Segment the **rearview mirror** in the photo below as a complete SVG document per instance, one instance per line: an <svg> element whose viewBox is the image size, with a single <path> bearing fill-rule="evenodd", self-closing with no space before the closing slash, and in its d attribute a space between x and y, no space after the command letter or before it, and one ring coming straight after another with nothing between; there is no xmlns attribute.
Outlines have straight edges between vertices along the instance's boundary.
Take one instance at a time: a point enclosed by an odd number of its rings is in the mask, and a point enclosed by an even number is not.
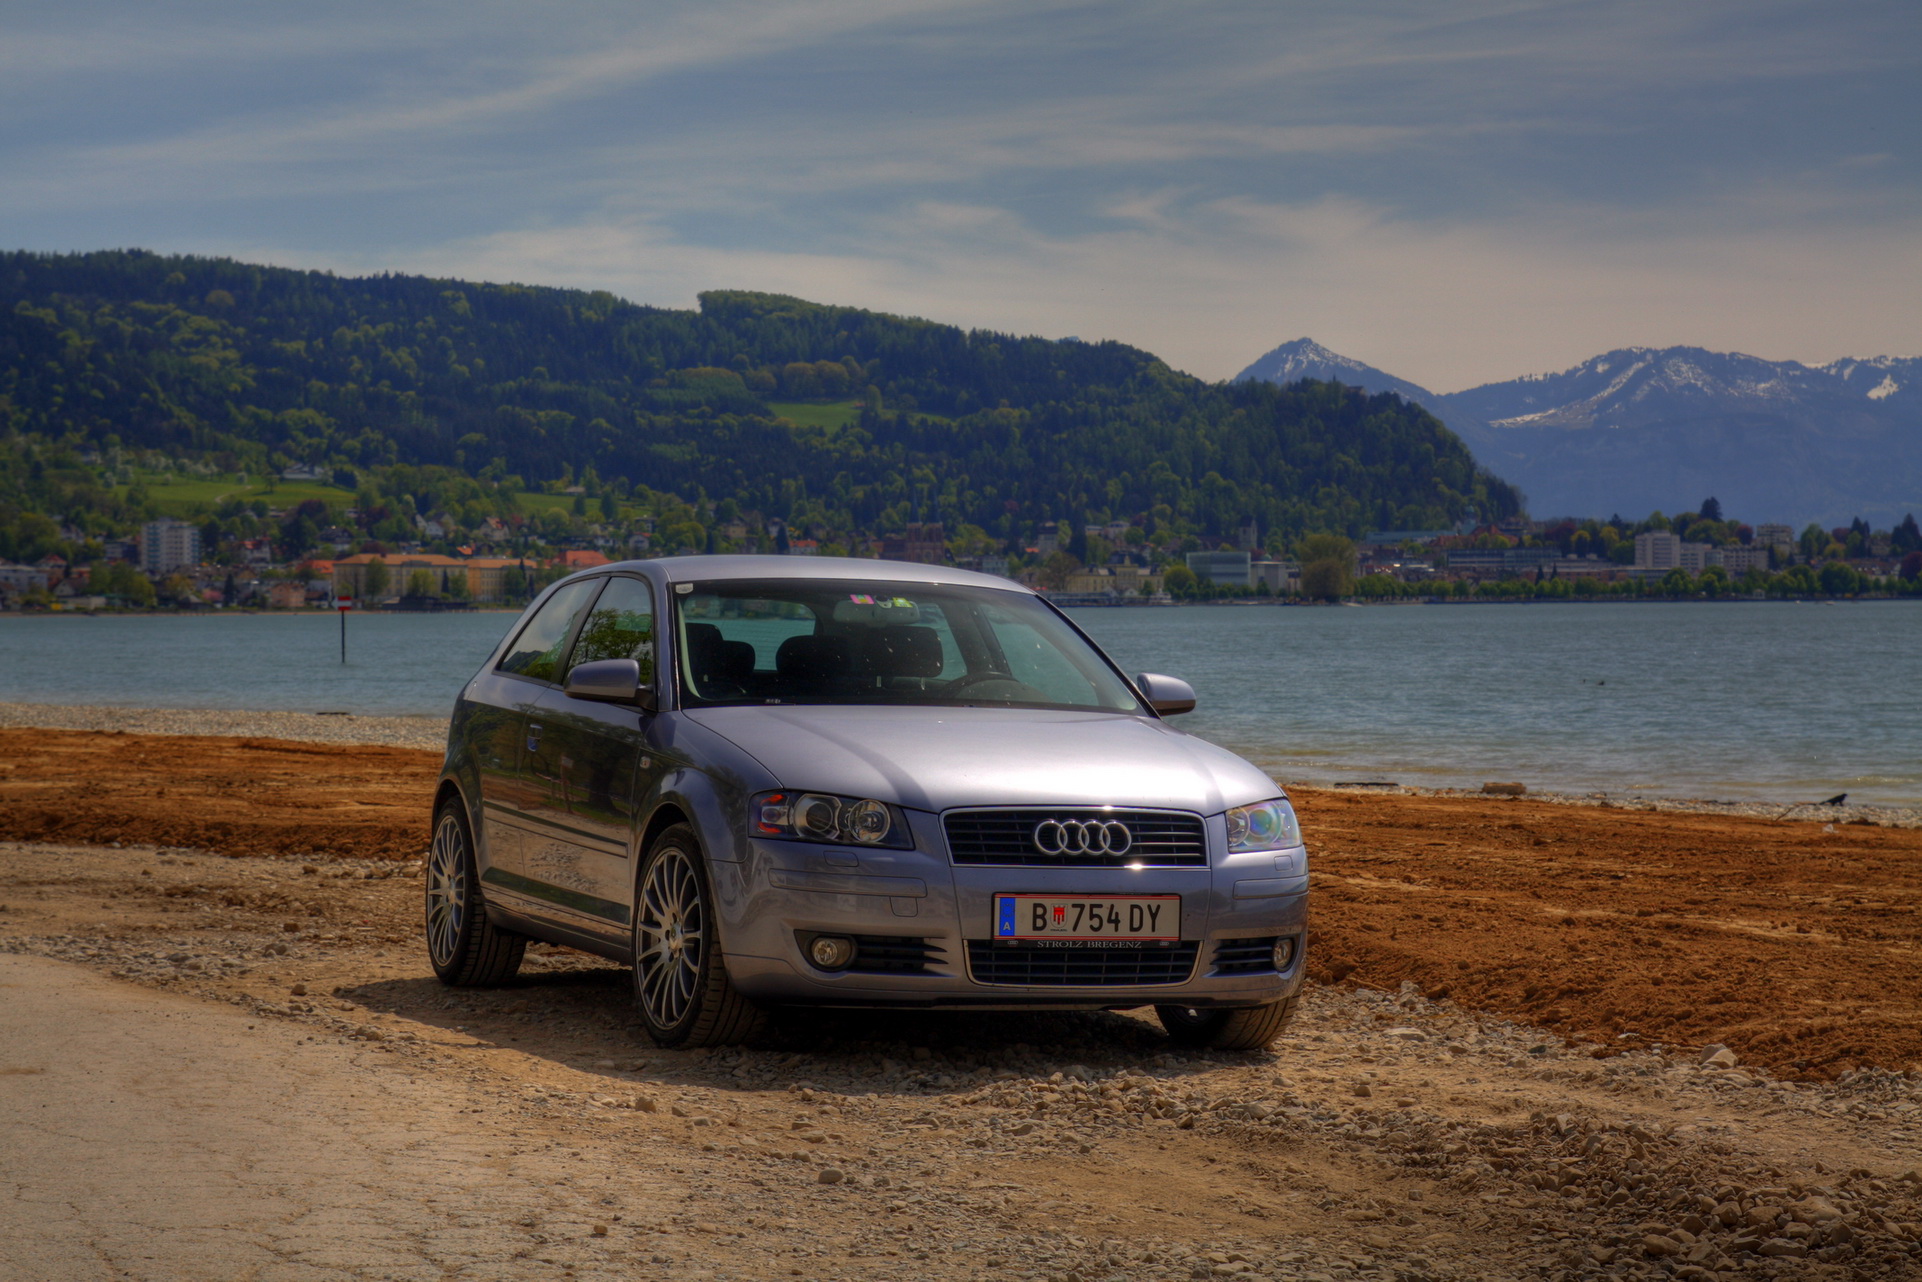
<svg viewBox="0 0 1922 1282"><path fill-rule="evenodd" d="M642 687L639 663L629 657L583 662L570 669L564 683L564 693L571 697L604 702L633 704L649 711L653 711L654 701L652 687Z"/></svg>
<svg viewBox="0 0 1922 1282"><path fill-rule="evenodd" d="M1196 705L1196 696L1192 687L1184 681L1170 676L1144 673L1135 677L1135 683L1151 707L1160 715L1175 715L1193 711Z"/></svg>

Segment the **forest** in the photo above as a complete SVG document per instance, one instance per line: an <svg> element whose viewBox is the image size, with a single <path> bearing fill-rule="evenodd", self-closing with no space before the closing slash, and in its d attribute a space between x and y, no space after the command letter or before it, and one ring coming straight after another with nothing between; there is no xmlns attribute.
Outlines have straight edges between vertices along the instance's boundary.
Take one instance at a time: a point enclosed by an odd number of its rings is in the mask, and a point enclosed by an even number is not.
<svg viewBox="0 0 1922 1282"><path fill-rule="evenodd" d="M369 537L404 535L439 512L463 528L492 516L620 523L641 513L663 529L662 550L709 550L719 527L747 519L841 547L934 521L989 550L1013 548L1060 523L1127 522L1157 548L1216 547L1252 523L1271 547L1316 531L1435 528L1508 517L1522 508L1515 489L1478 469L1463 444L1421 408L1326 382L1208 384L1121 343L1027 338L746 291L703 293L695 311L639 306L605 293L388 275L361 278L131 250L64 255L0 254L0 557L22 557L65 536L122 536L155 511L142 483L156 474L279 477L293 467L336 486L343 501L311 513L312 524L351 517ZM223 515L240 534L267 514L232 504ZM529 504L532 495L573 494L571 510Z"/></svg>

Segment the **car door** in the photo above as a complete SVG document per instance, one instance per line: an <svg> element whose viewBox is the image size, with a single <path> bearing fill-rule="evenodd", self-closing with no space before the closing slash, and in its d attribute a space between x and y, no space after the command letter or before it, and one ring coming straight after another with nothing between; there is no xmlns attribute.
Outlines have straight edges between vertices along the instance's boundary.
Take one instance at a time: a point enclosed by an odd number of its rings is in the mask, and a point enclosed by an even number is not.
<svg viewBox="0 0 1922 1282"><path fill-rule="evenodd" d="M480 782L481 876L492 894L521 908L525 893L523 869L535 798L528 786L523 762L528 750L527 727L540 698L556 678L567 643L601 583L589 579L558 588L524 624L495 667L468 687L467 700Z"/></svg>
<svg viewBox="0 0 1922 1282"><path fill-rule="evenodd" d="M560 686L543 691L530 718L525 773L533 820L521 870L541 902L542 916L621 944L627 940L635 871L632 863L635 808L659 770L658 755L649 748L648 735L653 716L634 706L569 697ZM582 623L565 668L601 659L632 658L639 664L643 685L653 684L656 668L656 613L651 586L642 578L611 576Z"/></svg>

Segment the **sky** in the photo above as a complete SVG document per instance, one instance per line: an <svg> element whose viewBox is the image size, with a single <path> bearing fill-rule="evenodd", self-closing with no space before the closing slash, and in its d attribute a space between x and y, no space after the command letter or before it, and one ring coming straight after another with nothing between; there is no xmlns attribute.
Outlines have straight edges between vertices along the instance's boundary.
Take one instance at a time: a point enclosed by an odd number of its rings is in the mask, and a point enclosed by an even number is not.
<svg viewBox="0 0 1922 1282"><path fill-rule="evenodd" d="M359 274L387 271L604 289L638 302L686 308L711 287L773 291L1014 333L1124 340L1204 378L1227 378L1274 345L1302 336L1440 392L1565 367L1617 346L1686 344L1804 362L1922 352L1922 8L1915 0L1615 0L1546 4L1496 0L1155 0L1149 3L974 0L581 0L262 4L259 0L10 0L0 8L0 245L50 252L133 246Z"/></svg>

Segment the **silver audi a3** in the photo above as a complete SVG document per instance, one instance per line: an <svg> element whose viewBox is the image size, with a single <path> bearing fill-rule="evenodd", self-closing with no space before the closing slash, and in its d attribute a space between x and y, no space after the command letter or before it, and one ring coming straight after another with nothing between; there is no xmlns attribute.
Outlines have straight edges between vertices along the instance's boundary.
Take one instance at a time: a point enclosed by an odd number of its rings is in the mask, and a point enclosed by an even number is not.
<svg viewBox="0 0 1922 1282"><path fill-rule="evenodd" d="M1272 779L1234 754L1174 729L1163 718L1193 709L1193 690L1166 675L1126 676L1064 616L1036 594L1000 578L932 566L850 559L714 556L617 563L560 580L537 599L458 697L436 801L426 889L426 937L435 973L449 985L497 985L514 975L530 938L570 945L632 966L639 1018L661 1045L713 1044L751 1038L770 1007L788 1005L1061 1010L1154 1007L1169 1035L1186 1044L1228 1048L1268 1046L1291 1018L1302 974L1307 892L1306 854L1292 807Z"/></svg>

